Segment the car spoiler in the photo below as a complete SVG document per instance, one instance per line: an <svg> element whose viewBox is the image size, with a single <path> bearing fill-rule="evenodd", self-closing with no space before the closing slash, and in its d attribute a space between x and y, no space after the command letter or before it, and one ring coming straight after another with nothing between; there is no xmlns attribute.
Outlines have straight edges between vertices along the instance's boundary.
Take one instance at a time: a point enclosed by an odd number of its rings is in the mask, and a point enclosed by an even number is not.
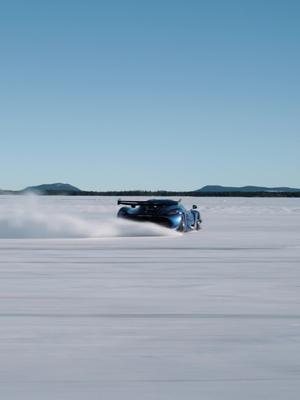
<svg viewBox="0 0 300 400"><path fill-rule="evenodd" d="M126 200L118 199L117 205L127 205L132 207L136 207L136 206L148 204L149 205L149 201L147 200L137 200L139 201L133 200ZM155 202L151 202L150 204L156 205L155 204ZM164 203L160 202L156 204L159 205ZM181 199L177 201L178 204L181 200Z"/></svg>
<svg viewBox="0 0 300 400"><path fill-rule="evenodd" d="M118 203L116 204L121 205L128 205L134 207L140 205L147 204L147 201L140 201L126 200L118 199Z"/></svg>

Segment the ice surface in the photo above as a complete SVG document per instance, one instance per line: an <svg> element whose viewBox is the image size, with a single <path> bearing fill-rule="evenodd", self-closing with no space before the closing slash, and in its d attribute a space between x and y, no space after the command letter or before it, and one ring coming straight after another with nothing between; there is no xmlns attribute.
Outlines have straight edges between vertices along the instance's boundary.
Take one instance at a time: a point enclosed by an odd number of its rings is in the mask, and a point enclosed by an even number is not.
<svg viewBox="0 0 300 400"><path fill-rule="evenodd" d="M139 400L224 399L300 399L300 199L262 199L214 198L184 199L185 205L199 204L204 222L202 231L180 235L151 225L121 223L115 220L116 198L84 197L44 197L38 198L0 196L0 399L44 400L113 399Z"/></svg>

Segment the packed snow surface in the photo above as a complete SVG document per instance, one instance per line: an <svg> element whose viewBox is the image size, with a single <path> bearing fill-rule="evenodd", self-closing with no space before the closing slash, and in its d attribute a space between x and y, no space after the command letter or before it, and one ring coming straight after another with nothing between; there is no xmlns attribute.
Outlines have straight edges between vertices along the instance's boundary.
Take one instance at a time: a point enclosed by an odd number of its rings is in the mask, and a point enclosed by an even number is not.
<svg viewBox="0 0 300 400"><path fill-rule="evenodd" d="M199 400L271 399L298 400L300 396L300 199L185 198L183 203L190 207L194 203L198 204L204 223L201 231L181 234L150 224L136 224L116 219L116 197L54 197L0 196L0 398L4 400L100 400L161 400Z"/></svg>

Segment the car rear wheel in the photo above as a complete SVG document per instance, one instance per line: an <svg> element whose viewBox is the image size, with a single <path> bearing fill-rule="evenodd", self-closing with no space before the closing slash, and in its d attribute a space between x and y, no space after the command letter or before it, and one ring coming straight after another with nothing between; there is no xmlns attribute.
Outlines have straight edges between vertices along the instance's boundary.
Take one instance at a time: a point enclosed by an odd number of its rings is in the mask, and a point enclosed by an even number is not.
<svg viewBox="0 0 300 400"><path fill-rule="evenodd" d="M117 217L120 218L126 218L127 214L126 210L127 211L125 207L122 207L118 212Z"/></svg>
<svg viewBox="0 0 300 400"><path fill-rule="evenodd" d="M184 217L183 216L179 226L178 231L181 232L185 232L186 230L186 226Z"/></svg>

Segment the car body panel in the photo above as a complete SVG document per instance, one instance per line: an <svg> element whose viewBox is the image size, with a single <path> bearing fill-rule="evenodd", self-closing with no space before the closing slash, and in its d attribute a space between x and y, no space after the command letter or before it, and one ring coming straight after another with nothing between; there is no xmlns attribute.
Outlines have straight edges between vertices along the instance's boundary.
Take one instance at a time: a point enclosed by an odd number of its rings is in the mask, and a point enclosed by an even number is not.
<svg viewBox="0 0 300 400"><path fill-rule="evenodd" d="M125 205L125 207L121 207L118 212L118 217L138 222L151 222L176 230L184 232L192 230L199 230L201 221L199 210L195 210L196 206L193 206L193 209L188 210L178 201L167 199L152 199L144 201L122 200L118 200L118 205Z"/></svg>

